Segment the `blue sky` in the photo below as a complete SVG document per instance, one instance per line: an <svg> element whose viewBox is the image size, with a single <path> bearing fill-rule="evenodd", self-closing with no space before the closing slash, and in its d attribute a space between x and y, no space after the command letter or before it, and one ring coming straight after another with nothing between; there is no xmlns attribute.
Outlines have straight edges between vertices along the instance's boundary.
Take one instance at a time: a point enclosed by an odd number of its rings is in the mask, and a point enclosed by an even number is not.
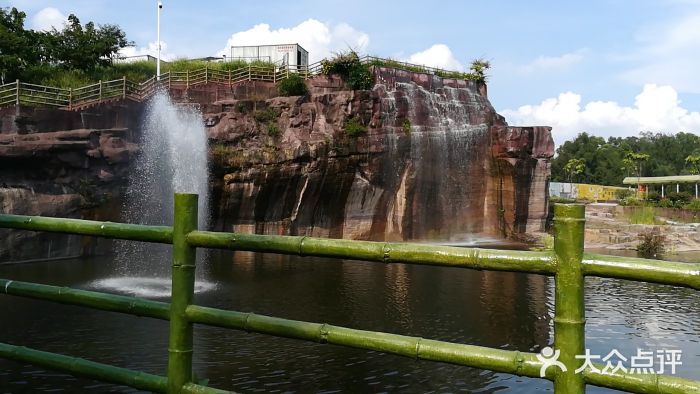
<svg viewBox="0 0 700 394"><path fill-rule="evenodd" d="M670 132L685 131L700 132L700 0L578 1L443 1L431 3L407 1L203 1L163 0L161 39L166 57L198 57L221 53L231 44L261 44L297 41L308 49L314 61L335 51L353 47L365 53L451 68L465 68L473 58L484 58L491 61L489 96L492 103L514 125L551 125L557 144L584 130L599 135L634 135L643 130ZM120 25L136 45L129 53L151 53L156 47L156 1L140 0L107 1L103 0L11 0L2 2L3 6L16 6L28 14L28 26L38 28L59 24L66 15L74 12L83 22L112 23Z"/></svg>

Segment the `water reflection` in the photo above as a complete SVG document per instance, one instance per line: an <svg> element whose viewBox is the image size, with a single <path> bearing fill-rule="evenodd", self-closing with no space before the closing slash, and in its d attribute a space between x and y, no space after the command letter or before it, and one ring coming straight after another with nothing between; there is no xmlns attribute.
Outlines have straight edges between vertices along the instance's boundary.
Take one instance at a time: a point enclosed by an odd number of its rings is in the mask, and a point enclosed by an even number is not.
<svg viewBox="0 0 700 394"><path fill-rule="evenodd" d="M87 289L98 291L121 294L150 299L159 298L169 298L171 294L171 278L132 277L127 276L123 277L115 277L96 280L85 285ZM215 283L199 280L197 280L194 286L194 292L197 293L214 290L217 287Z"/></svg>
<svg viewBox="0 0 700 394"><path fill-rule="evenodd" d="M544 276L395 264L384 264L262 254L217 252L210 255L209 276L217 288L196 294L197 304L289 318L521 351L535 351L552 342L553 280ZM197 376L209 378L213 386L240 391L364 392L371 391L408 392L444 391L489 392L532 392L552 389L548 382L358 350L221 329L196 326L195 363ZM93 360L163 374L167 355L167 322L13 297L1 296L0 315L13 317L12 325L0 325L0 341L85 357ZM638 348L683 348L684 356L679 375L700 380L700 294L692 290L625 281L590 278L586 280L587 346L604 355L612 346L631 356ZM102 279L115 277L112 262L99 259L0 267L0 277L87 288ZM0 360L0 386L8 392L47 391L52 388L76 391L130 390L83 379L72 378L39 368ZM589 388L589 392L609 392L603 389Z"/></svg>
<svg viewBox="0 0 700 394"><path fill-rule="evenodd" d="M385 282L387 286L389 302L386 304L385 309L387 319L401 325L401 326L409 329L413 326L410 301L410 278L407 272L407 266L402 264L393 264L386 266L385 274Z"/></svg>
<svg viewBox="0 0 700 394"><path fill-rule="evenodd" d="M539 343L547 343L549 327L546 316L548 290L544 288L532 294L516 294L519 290L547 285L547 278L524 275L475 272L458 269L303 258L284 258L236 253L234 259L239 265L217 263L210 271L217 277L237 278L227 297L204 295L198 296L198 302L206 305L248 310L290 318L460 342L527 351ZM489 392L514 385L514 378L483 371L425 362L371 352L208 328L202 328L201 343L206 352L199 359L208 376L223 376L220 386L244 392L273 387L280 390L325 391L406 391L465 391L482 390ZM532 381L517 390L549 387L549 383ZM227 343L226 350L215 346L220 340ZM534 309L521 307L529 304L540 304ZM264 290L265 296L260 298L256 291ZM524 320L528 320L527 326L521 326Z"/></svg>

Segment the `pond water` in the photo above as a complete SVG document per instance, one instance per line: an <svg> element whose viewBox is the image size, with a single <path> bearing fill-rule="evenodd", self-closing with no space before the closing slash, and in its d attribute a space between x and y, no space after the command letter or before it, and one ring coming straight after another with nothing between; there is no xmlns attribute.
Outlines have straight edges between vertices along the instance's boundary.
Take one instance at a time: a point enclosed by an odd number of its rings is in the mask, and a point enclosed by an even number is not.
<svg viewBox="0 0 700 394"><path fill-rule="evenodd" d="M293 257L266 254L214 252L207 255L207 266L194 301L198 304L260 314L514 350L537 352L552 342L553 280L544 276L459 269ZM551 382L359 350L208 327L195 327L195 370L198 377L209 379L210 386L242 392L506 392L527 393L552 390ZM26 346L164 375L167 356L168 322L8 296L0 296L0 342ZM700 292L668 286L609 279L586 278L587 348L603 357L615 348L628 358L635 355L637 348L654 352L664 349L682 349L682 365L677 367L677 375L700 380ZM167 301L168 281L119 278L117 265L108 257L0 266L1 278L144 296ZM127 388L76 377L30 365L0 359L0 392L134 392ZM588 393L614 392L589 386Z"/></svg>

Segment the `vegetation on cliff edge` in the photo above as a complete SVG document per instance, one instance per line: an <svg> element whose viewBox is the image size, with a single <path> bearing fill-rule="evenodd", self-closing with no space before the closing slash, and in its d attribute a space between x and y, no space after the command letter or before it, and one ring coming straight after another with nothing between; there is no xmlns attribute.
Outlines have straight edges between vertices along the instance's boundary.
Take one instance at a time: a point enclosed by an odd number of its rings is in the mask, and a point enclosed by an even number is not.
<svg viewBox="0 0 700 394"><path fill-rule="evenodd" d="M487 70L491 67L489 61L482 59L476 59L471 62L469 72L454 71L446 70L407 63L392 59L386 59L372 58L368 64L374 66L392 68L418 73L430 73L443 78L469 80L485 83L488 79Z"/></svg>
<svg viewBox="0 0 700 394"><path fill-rule="evenodd" d="M356 51L351 50L347 52L337 53L333 58L321 60L321 73L325 75L337 74L346 81L351 88L357 90L364 90L371 89L374 84L374 79L368 65L362 62Z"/></svg>
<svg viewBox="0 0 700 394"><path fill-rule="evenodd" d="M278 90L281 96L305 96L308 92L305 82L304 78L299 75L295 73L290 73L289 77L284 79L278 83Z"/></svg>

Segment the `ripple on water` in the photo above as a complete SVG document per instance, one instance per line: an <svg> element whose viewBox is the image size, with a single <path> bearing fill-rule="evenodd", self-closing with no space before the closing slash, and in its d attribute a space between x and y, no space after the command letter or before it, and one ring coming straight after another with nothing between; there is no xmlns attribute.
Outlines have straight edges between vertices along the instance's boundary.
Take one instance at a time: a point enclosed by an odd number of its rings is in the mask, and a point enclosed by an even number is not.
<svg viewBox="0 0 700 394"><path fill-rule="evenodd" d="M119 293L148 298L166 298L171 296L171 278L129 277L116 277L112 278L102 279L91 282L88 287L96 289L107 289ZM197 293L207 292L216 289L216 284L211 282L203 281L196 281L194 291Z"/></svg>

